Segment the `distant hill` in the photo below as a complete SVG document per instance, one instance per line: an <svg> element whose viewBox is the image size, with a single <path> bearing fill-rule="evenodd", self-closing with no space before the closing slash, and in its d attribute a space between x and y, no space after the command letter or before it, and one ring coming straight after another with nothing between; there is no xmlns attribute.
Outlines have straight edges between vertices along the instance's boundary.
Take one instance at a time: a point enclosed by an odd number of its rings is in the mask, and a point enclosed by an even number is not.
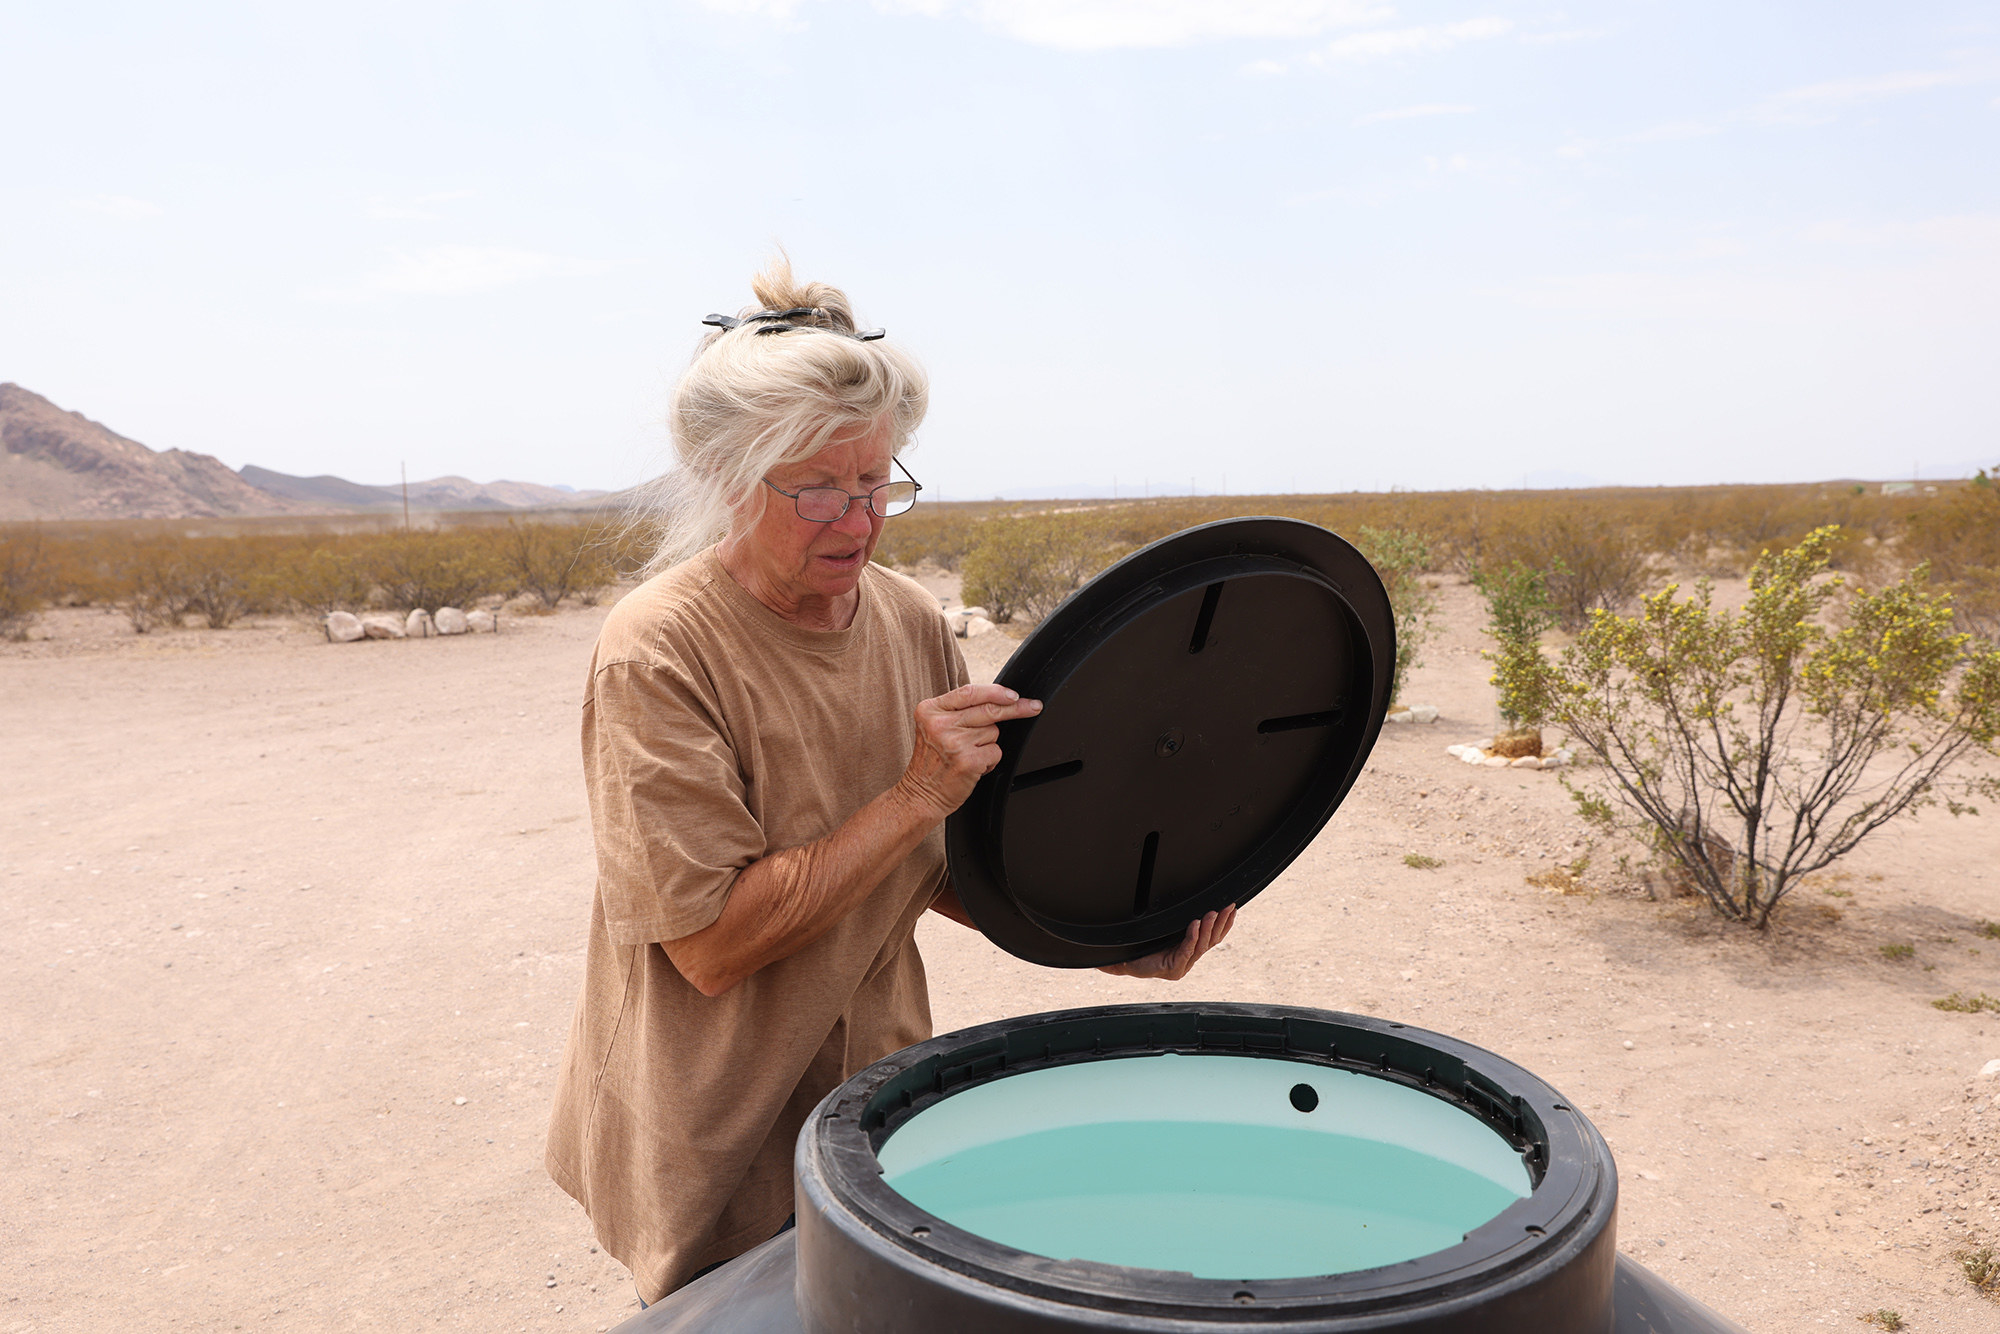
<svg viewBox="0 0 2000 1334"><path fill-rule="evenodd" d="M373 486L329 475L298 477L251 465L234 472L213 456L178 450L153 450L19 386L9 383L0 385L0 521L35 519L189 518L246 515L375 512L400 509L405 500L402 485ZM506 480L481 484L462 477L448 476L408 484L408 504L422 510L506 510L579 505L608 494Z"/></svg>
<svg viewBox="0 0 2000 1334"><path fill-rule="evenodd" d="M482 484L454 475L409 483L408 498L412 509L441 510L519 509L582 504L609 493L601 491L585 491L506 480ZM247 464L239 473L246 482L270 494L326 510L363 511L398 509L404 501L401 484L375 485L355 483L329 474L304 479Z"/></svg>
<svg viewBox="0 0 2000 1334"><path fill-rule="evenodd" d="M203 517L305 512L307 507L256 488L213 456L175 449L155 451L77 413L64 411L43 397L12 383L0 383L0 520Z"/></svg>
<svg viewBox="0 0 2000 1334"><path fill-rule="evenodd" d="M246 465L237 472L243 480L262 492L296 502L321 511L359 511L382 510L401 507L400 492L392 493L386 489L355 483L330 475L301 478L251 465Z"/></svg>

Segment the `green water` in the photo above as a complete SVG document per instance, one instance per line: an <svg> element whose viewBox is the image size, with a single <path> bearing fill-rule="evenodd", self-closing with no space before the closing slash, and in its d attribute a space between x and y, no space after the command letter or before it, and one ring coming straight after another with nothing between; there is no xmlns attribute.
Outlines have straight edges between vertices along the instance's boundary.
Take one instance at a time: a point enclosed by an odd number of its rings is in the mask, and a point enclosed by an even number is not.
<svg viewBox="0 0 2000 1334"><path fill-rule="evenodd" d="M1529 1191L1528 1176L1513 1148L1478 1120L1430 1095L1366 1077L1264 1057L1170 1056L1097 1062L1019 1075L955 1095L914 1118L882 1147L885 1181L917 1206L968 1231L1031 1253L1232 1280L1321 1275L1389 1264L1445 1249ZM1300 1082L1313 1089L1318 1105L1301 1113L1287 1095Z"/></svg>

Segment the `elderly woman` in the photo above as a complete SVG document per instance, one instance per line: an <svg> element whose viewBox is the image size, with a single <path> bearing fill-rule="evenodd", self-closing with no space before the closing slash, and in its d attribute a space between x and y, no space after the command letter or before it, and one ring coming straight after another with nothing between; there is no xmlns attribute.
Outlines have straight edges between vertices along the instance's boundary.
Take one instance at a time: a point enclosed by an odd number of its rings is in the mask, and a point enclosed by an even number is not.
<svg viewBox="0 0 2000 1334"><path fill-rule="evenodd" d="M614 607L598 639L583 709L583 750L598 864L583 985L560 1077L545 1159L552 1177L585 1208L605 1249L633 1270L642 1300L658 1298L790 1225L792 1144L810 1108L851 1073L932 1033L924 972L912 934L926 910L970 924L947 881L941 824L1000 757L997 723L1036 715L1041 705L996 685L974 685L934 600L917 584L869 562L886 520L911 508L919 486L896 462L927 410L927 379L914 359L856 323L839 289L795 282L782 259L752 283L761 309L715 324L673 394L671 420L678 467L666 478L664 539L648 580ZM1109 971L1178 979L1229 930L1234 910L1194 923L1177 949Z"/></svg>

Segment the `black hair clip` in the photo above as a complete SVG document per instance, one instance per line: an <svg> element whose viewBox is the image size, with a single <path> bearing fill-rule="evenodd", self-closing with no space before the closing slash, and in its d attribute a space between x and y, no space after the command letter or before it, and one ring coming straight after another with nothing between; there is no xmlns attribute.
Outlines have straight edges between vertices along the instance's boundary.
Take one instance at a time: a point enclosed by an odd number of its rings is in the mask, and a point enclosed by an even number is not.
<svg viewBox="0 0 2000 1334"><path fill-rule="evenodd" d="M800 317L818 314L817 308L803 307L779 311L765 310L740 318L712 312L700 322L728 332L753 321L759 324L754 333L761 335L786 332L802 327L843 334L864 342L883 339L887 332L880 327L851 333L816 325L801 325L785 322Z"/></svg>
<svg viewBox="0 0 2000 1334"><path fill-rule="evenodd" d="M704 325L712 326L725 330L732 330L746 323L768 321L781 321L817 314L816 308L800 307L783 310L761 310L740 318L714 313L707 316L700 322ZM798 326L787 324L772 324L758 330L759 333L787 330Z"/></svg>

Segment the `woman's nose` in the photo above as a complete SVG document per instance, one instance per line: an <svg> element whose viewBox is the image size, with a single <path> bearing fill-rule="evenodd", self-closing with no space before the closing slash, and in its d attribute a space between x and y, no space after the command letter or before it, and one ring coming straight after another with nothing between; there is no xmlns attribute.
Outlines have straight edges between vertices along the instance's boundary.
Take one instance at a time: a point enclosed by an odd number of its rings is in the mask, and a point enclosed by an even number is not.
<svg viewBox="0 0 2000 1334"><path fill-rule="evenodd" d="M866 497L851 499L847 512L832 524L834 528L844 533L855 536L865 535L871 527L871 515L869 502Z"/></svg>

